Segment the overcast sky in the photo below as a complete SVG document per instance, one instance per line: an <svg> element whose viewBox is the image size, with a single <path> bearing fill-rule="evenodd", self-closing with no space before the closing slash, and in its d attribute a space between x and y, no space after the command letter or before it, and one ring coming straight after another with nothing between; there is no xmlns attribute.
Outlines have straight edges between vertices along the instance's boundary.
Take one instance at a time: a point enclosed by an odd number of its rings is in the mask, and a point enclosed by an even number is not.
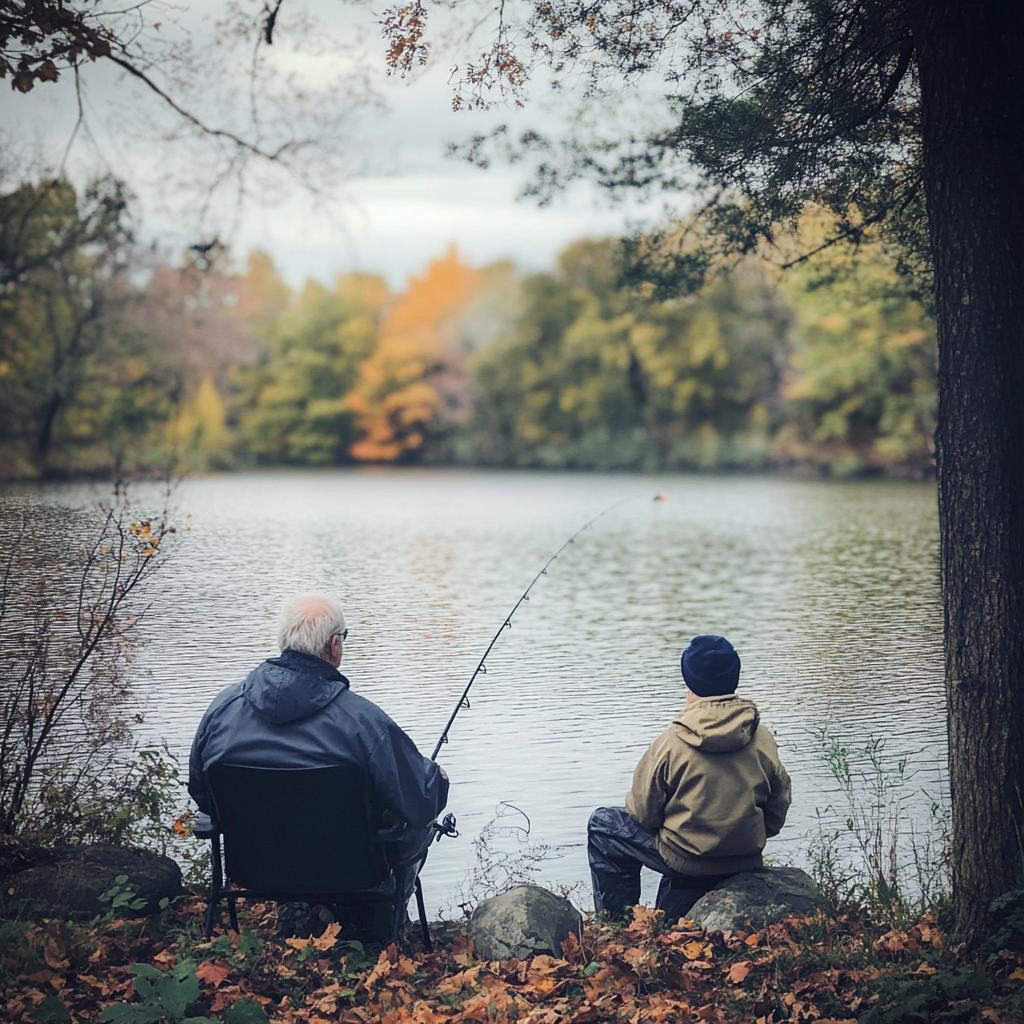
<svg viewBox="0 0 1024 1024"><path fill-rule="evenodd" d="M238 254L257 246L268 250L292 285L311 275L325 281L341 270L361 269L384 273L396 287L454 242L464 257L477 265L508 257L528 270L551 267L558 251L573 239L623 233L640 218L655 216L654 203L611 207L592 186L581 184L546 208L517 197L527 175L526 168L499 163L484 171L445 155L446 145L505 120L555 131L571 106L571 94L556 103L542 95L523 112L500 108L487 113L456 113L451 110L450 54L441 52L427 71L408 81L385 75L383 47L371 9L334 0L306 0L305 7L350 47L341 58L328 46L314 55L288 51L288 27L302 13L302 0L288 0L282 8L273 57L321 84L341 67L350 84L333 92L328 105L344 116L335 136L344 166L330 200L313 196L277 177L239 209L218 194L215 210L197 214L198 201L180 184L202 179L189 170L204 159L193 146L167 142L167 113L158 100L111 67L90 66L82 80L85 127L76 133L65 167L78 178L108 170L126 178L138 195L142 232L172 252L207 232L226 236ZM26 97L0 88L0 124L25 152L37 153L50 166L59 164L76 123L77 105L73 83L67 78L58 84L39 86ZM211 124L222 124L227 116L217 104L236 87L230 69L221 73L215 89L183 94ZM165 16L190 19L194 37L208 36L214 4L192 1L165 9ZM360 75L380 103L367 106Z"/></svg>

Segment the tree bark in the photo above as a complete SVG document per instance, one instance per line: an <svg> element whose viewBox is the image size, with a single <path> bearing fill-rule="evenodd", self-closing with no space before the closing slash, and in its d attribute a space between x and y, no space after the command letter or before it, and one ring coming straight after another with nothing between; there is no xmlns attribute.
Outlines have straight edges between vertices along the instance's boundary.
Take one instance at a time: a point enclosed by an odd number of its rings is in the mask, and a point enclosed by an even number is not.
<svg viewBox="0 0 1024 1024"><path fill-rule="evenodd" d="M934 260L939 352L937 452L953 842L953 896L959 934L972 943L983 938L991 919L989 905L995 896L1024 886L1024 655L1024 182L1024 134L1020 120L1024 98L1024 61L1018 51L1024 32L1024 5L1017 0L912 0L911 21L919 63L922 111L922 155Z"/></svg>

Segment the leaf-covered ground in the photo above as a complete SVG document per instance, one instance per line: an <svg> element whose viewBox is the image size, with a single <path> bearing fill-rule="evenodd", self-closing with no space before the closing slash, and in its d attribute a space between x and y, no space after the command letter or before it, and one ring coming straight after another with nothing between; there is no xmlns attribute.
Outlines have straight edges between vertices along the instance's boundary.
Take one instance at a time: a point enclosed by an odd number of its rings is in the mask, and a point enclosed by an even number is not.
<svg viewBox="0 0 1024 1024"><path fill-rule="evenodd" d="M638 907L629 926L588 925L581 940L571 936L560 957L536 956L530 960L484 961L477 958L470 941L456 930L430 955L412 947L377 950L342 940L337 925L330 925L319 938L275 940L273 906L254 905L242 912L241 935L218 930L210 943L201 940L201 901L185 901L157 918L74 925L59 921L0 924L5 1019L13 1022L120 1021L129 1024L190 1021L259 1022L344 1022L348 1024L450 1024L518 1021L530 1024L588 1024L592 1022L818 1022L1007 1024L1024 1019L1024 954L1007 948L981 959L951 948L933 917L927 916L905 932L873 928L853 913L835 920L795 918L750 934L739 931L709 935L683 921L670 926L659 913Z"/></svg>

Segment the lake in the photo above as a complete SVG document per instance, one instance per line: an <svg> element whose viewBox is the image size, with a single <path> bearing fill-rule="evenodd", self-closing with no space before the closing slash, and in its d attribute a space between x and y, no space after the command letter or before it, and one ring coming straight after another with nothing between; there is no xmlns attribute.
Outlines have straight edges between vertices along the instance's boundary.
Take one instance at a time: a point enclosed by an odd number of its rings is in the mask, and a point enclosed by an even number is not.
<svg viewBox="0 0 1024 1024"><path fill-rule="evenodd" d="M574 900L591 907L584 826L595 805L622 803L637 759L684 703L678 656L694 634L724 633L743 659L740 692L758 705L794 781L794 803L787 826L765 851L775 862L805 865L820 813L828 826L845 821L848 809L823 755L822 730L852 749L881 738L887 766L906 756L908 781L895 793L903 836L929 834L931 801L943 793L945 735L935 487L928 483L682 475L619 475L363 468L350 470L248 473L187 480L177 491L178 520L192 525L152 584L137 685L145 710L144 737L160 736L184 758L201 715L215 694L275 652L276 615L284 598L306 592L331 593L343 603L350 631L341 668L356 691L381 705L428 754L489 640L545 561L584 523L615 502L628 499L581 534L543 576L498 642L438 758L453 780L448 808L457 814L462 837L434 845L423 876L428 909L458 917L459 906L512 866L534 865L540 883L574 888ZM81 485L9 486L4 499L76 506L95 492ZM858 792L868 802L873 791L867 779Z"/></svg>

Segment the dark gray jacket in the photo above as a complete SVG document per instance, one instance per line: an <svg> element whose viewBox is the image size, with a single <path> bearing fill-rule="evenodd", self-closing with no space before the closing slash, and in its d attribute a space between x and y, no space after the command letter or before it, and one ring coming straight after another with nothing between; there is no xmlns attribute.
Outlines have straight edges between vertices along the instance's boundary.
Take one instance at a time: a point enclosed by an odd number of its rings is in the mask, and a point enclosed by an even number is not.
<svg viewBox="0 0 1024 1024"><path fill-rule="evenodd" d="M435 763L420 754L412 740L378 706L350 691L348 679L322 659L290 649L258 666L243 682L229 687L216 696L200 723L190 753L188 791L203 814L213 812L204 774L212 764L221 762L254 767L304 768L353 763L368 769L374 806L419 829L428 826L446 805L448 786Z"/></svg>

